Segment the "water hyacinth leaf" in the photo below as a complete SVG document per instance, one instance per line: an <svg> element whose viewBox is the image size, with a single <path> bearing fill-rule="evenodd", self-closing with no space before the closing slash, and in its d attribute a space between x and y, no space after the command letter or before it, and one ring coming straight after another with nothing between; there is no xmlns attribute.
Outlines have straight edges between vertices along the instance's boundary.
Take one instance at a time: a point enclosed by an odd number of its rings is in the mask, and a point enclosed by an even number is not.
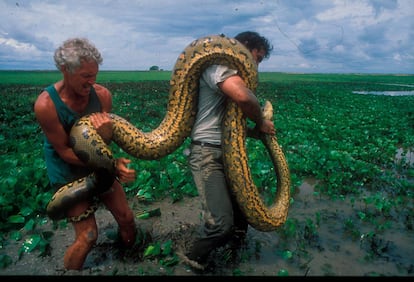
<svg viewBox="0 0 414 282"><path fill-rule="evenodd" d="M144 252L144 257L151 257L158 256L161 252L160 244L159 242L155 242L157 243L148 246Z"/></svg>
<svg viewBox="0 0 414 282"><path fill-rule="evenodd" d="M5 191L9 189L14 189L15 186L18 180L17 177L7 177L1 181L0 182L0 189L3 191Z"/></svg>
<svg viewBox="0 0 414 282"><path fill-rule="evenodd" d="M45 240L49 240L54 234L54 232L50 231L44 231L46 232L42 232L42 236Z"/></svg>
<svg viewBox="0 0 414 282"><path fill-rule="evenodd" d="M281 269L279 270L277 275L279 276L286 277L284 276L289 276L289 274L287 270L285 269Z"/></svg>
<svg viewBox="0 0 414 282"><path fill-rule="evenodd" d="M150 192L145 192L143 195L144 198L148 201L153 201L154 197L153 196Z"/></svg>
<svg viewBox="0 0 414 282"><path fill-rule="evenodd" d="M168 256L160 260L160 264L164 266L173 266L179 263L179 259L177 255L175 254L171 256Z"/></svg>
<svg viewBox="0 0 414 282"><path fill-rule="evenodd" d="M161 214L160 208L156 208L148 211L145 210L140 212L137 212L136 217L140 219L147 219L151 217L158 216L162 215Z"/></svg>
<svg viewBox="0 0 414 282"><path fill-rule="evenodd" d="M19 215L12 215L8 218L8 222L11 223L23 223L25 222L25 218L23 216Z"/></svg>
<svg viewBox="0 0 414 282"><path fill-rule="evenodd" d="M47 240L41 239L38 245L38 248L40 252L40 256L42 256L42 257L50 254L50 244Z"/></svg>
<svg viewBox="0 0 414 282"><path fill-rule="evenodd" d="M151 177L151 173L149 171L145 170L142 171L141 170L137 177L137 181L140 183L147 183Z"/></svg>
<svg viewBox="0 0 414 282"><path fill-rule="evenodd" d="M43 225L49 222L48 218L47 217L43 217L43 218L38 219L37 223L40 225Z"/></svg>
<svg viewBox="0 0 414 282"><path fill-rule="evenodd" d="M29 207L25 207L20 210L20 214L25 217L30 215L31 213L32 215L33 209Z"/></svg>
<svg viewBox="0 0 414 282"><path fill-rule="evenodd" d="M172 252L172 240L168 240L167 242L163 243L162 248L162 255L170 255Z"/></svg>
<svg viewBox="0 0 414 282"><path fill-rule="evenodd" d="M36 196L35 201L37 204L45 208L45 210L47 205L51 199L53 195L53 194L49 192L44 192L46 193L41 193Z"/></svg>
<svg viewBox="0 0 414 282"><path fill-rule="evenodd" d="M0 205L3 206L7 205L9 202L6 198L7 197L2 196L1 194L0 197Z"/></svg>
<svg viewBox="0 0 414 282"><path fill-rule="evenodd" d="M3 254L0 254L0 269L4 269L5 268L11 264L12 264L13 261L11 257L7 255Z"/></svg>
<svg viewBox="0 0 414 282"><path fill-rule="evenodd" d="M292 258L293 257L293 253L291 251L287 250L283 252L282 255L283 259L287 260Z"/></svg>
<svg viewBox="0 0 414 282"><path fill-rule="evenodd" d="M147 212L143 211L145 212L140 212L136 214L136 218L141 219L146 219L150 218L150 214L151 213Z"/></svg>
<svg viewBox="0 0 414 282"><path fill-rule="evenodd" d="M22 245L22 250L27 253L29 253L35 249L39 244L41 241L41 236L38 234L33 234L24 241Z"/></svg>
<svg viewBox="0 0 414 282"><path fill-rule="evenodd" d="M145 190L145 189L141 189L137 192L136 197L137 195L138 199L142 200L151 201L153 200L152 194Z"/></svg>
<svg viewBox="0 0 414 282"><path fill-rule="evenodd" d="M161 216L161 212L160 208L157 208L153 209L149 211L150 217L159 216Z"/></svg>
<svg viewBox="0 0 414 282"><path fill-rule="evenodd" d="M14 231L10 233L10 238L16 241L18 241L22 239L22 233L19 231Z"/></svg>
<svg viewBox="0 0 414 282"><path fill-rule="evenodd" d="M24 227L25 230L29 231L34 230L35 223L34 219L29 219L31 220L27 221Z"/></svg>
<svg viewBox="0 0 414 282"><path fill-rule="evenodd" d="M160 187L169 187L169 183L170 183L168 176L163 170L159 175Z"/></svg>
<svg viewBox="0 0 414 282"><path fill-rule="evenodd" d="M198 196L198 192L194 184L193 186L192 183L187 183L181 187L181 191L183 191L183 193L191 196Z"/></svg>

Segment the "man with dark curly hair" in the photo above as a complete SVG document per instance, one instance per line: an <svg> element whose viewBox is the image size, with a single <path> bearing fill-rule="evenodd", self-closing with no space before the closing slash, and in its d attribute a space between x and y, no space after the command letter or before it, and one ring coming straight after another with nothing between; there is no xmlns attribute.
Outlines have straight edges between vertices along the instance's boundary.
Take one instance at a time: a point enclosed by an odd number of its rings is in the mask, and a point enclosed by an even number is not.
<svg viewBox="0 0 414 282"><path fill-rule="evenodd" d="M236 69L232 69L224 65L210 65L202 74L200 81L197 116L191 134L192 141L189 162L194 180L202 203L203 224L201 234L196 240L192 248L184 259L193 267L203 269L207 258L212 250L224 245L235 236L243 238L247 232L248 224L231 195L225 176L221 144L222 132L222 120L224 115L226 100L230 99L237 103L245 115L255 123L258 130L268 134L275 134L275 129L272 121L263 119L260 105L254 93L248 88ZM272 47L267 39L256 32L248 31L237 34L235 38L251 52L255 62L259 64L264 58L269 58Z"/></svg>

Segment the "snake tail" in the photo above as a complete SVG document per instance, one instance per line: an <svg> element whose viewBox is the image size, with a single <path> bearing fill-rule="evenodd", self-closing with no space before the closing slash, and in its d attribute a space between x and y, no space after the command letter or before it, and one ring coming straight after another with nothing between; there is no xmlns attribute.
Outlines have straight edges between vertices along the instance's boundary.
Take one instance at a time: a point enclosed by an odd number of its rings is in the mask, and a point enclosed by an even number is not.
<svg viewBox="0 0 414 282"><path fill-rule="evenodd" d="M75 181L61 187L52 197L47 206L46 211L49 218L56 220L64 219L66 216L65 212L80 201L89 200L98 195L108 190L112 185L115 179L111 173L104 169L98 169L98 170L82 178L75 180Z"/></svg>

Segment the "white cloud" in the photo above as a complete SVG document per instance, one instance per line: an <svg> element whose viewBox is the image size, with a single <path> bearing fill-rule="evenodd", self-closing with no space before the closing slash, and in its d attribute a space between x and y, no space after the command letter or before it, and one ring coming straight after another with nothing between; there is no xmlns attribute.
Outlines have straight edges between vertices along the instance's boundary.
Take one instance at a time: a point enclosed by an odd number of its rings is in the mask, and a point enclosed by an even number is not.
<svg viewBox="0 0 414 282"><path fill-rule="evenodd" d="M32 44L24 43L19 42L13 39L10 39L0 38L0 45L4 45L11 48L12 49L16 50L18 52L23 52L38 53L38 51Z"/></svg>
<svg viewBox="0 0 414 282"><path fill-rule="evenodd" d="M116 0L93 1L89 0L58 1L46 0L28 0L24 1L0 1L0 69L54 69L53 58L54 49L67 38L77 36L88 37L102 52L104 59L102 69L125 70L146 70L154 64L164 69L172 69L178 55L195 38L210 34L223 33L231 37L244 30L255 30L268 37L274 46L274 51L271 57L260 65L261 71L329 72L393 72L414 73L414 1L408 0L279 0L238 0L231 1L213 0L209 1L189 0L178 1L166 0L142 0L138 1Z"/></svg>

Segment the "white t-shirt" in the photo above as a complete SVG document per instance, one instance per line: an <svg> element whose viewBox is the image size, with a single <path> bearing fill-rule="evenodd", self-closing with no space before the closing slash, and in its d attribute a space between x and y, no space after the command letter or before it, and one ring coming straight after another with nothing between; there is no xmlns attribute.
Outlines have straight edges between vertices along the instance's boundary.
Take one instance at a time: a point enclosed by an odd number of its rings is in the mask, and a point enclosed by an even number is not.
<svg viewBox="0 0 414 282"><path fill-rule="evenodd" d="M221 129L225 106L225 95L222 93L217 84L224 81L229 77L237 74L237 70L235 70L223 65L211 65L203 73L200 80L198 103L198 111L191 135L192 140L204 142L217 145L221 144L222 129Z"/></svg>

